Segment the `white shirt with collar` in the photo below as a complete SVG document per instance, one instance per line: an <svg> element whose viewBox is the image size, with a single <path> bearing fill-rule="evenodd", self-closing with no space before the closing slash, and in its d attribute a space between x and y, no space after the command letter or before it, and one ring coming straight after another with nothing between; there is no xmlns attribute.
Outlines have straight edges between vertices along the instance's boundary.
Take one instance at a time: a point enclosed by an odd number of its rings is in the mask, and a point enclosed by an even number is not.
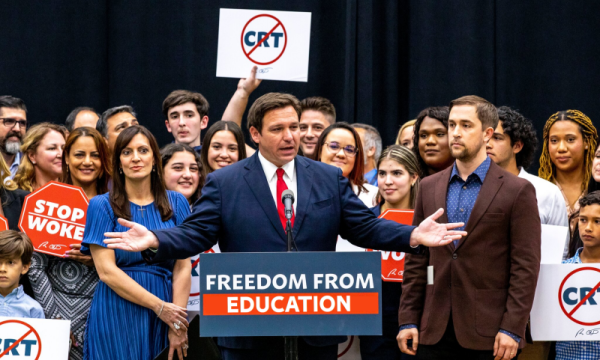
<svg viewBox="0 0 600 360"><path fill-rule="evenodd" d="M546 225L569 226L565 203L561 193L557 186L546 180L528 173L522 168L520 169L519 177L527 180L532 183L535 189L541 223Z"/></svg>
<svg viewBox="0 0 600 360"><path fill-rule="evenodd" d="M281 199L277 199L277 176L276 172L278 168L264 157L259 150L258 153L259 160L264 172L273 198L277 207L280 202L281 204ZM281 167L284 171L283 179L287 186L294 194L295 199L293 205L295 215L298 201L297 186L297 179L295 165L295 159L294 159Z"/></svg>

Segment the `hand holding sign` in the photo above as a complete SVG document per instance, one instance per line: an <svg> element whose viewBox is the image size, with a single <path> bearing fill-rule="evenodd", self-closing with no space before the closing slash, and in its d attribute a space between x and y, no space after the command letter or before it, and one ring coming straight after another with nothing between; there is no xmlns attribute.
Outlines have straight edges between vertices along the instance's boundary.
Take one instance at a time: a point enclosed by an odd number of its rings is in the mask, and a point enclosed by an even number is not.
<svg viewBox="0 0 600 360"><path fill-rule="evenodd" d="M26 196L19 221L19 228L31 238L35 251L56 256L63 257L72 244L78 244L82 241L85 228L87 208L89 204L88 198L81 188L52 181L46 185Z"/></svg>

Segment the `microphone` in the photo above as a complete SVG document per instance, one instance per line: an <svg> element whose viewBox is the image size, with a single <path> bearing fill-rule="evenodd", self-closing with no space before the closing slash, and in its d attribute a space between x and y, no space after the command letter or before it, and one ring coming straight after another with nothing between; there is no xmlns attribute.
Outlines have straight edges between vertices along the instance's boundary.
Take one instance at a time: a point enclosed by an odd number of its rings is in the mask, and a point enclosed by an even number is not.
<svg viewBox="0 0 600 360"><path fill-rule="evenodd" d="M294 195L294 193L290 190L284 190L282 194L281 200L284 206L285 210L285 217L289 220L291 220L293 212L293 204L295 200Z"/></svg>

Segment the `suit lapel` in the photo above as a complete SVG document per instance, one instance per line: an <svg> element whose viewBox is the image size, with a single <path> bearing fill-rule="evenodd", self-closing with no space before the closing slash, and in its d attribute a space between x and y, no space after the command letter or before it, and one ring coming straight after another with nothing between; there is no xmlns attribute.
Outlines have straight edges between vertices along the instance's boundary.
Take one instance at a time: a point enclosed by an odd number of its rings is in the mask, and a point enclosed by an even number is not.
<svg viewBox="0 0 600 360"><path fill-rule="evenodd" d="M447 169L443 171L445 172L438 178L434 191L435 195L435 207L434 211L436 211L440 208L444 209L444 213L436 222L443 223L447 223L448 221L446 205L448 186L449 181L453 166L452 166Z"/></svg>
<svg viewBox="0 0 600 360"><path fill-rule="evenodd" d="M294 238L297 237L298 232L307 213L312 187L313 170L310 167L310 162L303 157L297 156L295 164L296 168L297 188L297 194L295 194L297 204L295 222L292 230L293 232Z"/></svg>
<svg viewBox="0 0 600 360"><path fill-rule="evenodd" d="M243 176L248 185L278 234L283 240L287 239L279 217L275 203L262 167L259 160L257 151L251 158L246 165L245 168L248 172Z"/></svg>
<svg viewBox="0 0 600 360"><path fill-rule="evenodd" d="M498 166L492 161L475 203L468 220L465 230L469 234L465 237L461 238L458 244L457 249L465 242L481 218L492 202L503 183L503 177L504 175Z"/></svg>

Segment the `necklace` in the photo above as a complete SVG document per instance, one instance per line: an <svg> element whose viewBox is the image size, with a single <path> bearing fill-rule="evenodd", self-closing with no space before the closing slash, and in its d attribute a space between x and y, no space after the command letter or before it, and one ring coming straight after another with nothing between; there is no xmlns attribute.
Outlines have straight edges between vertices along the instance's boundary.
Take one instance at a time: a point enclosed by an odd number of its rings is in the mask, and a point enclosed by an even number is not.
<svg viewBox="0 0 600 360"><path fill-rule="evenodd" d="M146 211L146 209L145 209L141 206L136 210L141 211L142 211L142 217L144 217L144 211Z"/></svg>

